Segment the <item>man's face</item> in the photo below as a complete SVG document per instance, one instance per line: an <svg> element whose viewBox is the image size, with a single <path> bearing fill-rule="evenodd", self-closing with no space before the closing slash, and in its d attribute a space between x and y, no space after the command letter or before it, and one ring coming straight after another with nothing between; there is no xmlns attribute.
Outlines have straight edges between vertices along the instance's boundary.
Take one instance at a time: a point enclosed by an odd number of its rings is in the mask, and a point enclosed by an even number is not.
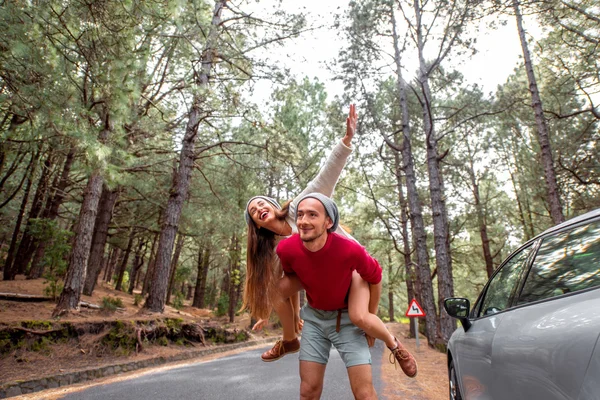
<svg viewBox="0 0 600 400"><path fill-rule="evenodd" d="M307 198L298 204L296 223L299 231L300 237L303 242L311 242L316 240L327 234L327 229L331 228L333 224L331 219L328 216L322 203L318 200L314 198Z"/></svg>

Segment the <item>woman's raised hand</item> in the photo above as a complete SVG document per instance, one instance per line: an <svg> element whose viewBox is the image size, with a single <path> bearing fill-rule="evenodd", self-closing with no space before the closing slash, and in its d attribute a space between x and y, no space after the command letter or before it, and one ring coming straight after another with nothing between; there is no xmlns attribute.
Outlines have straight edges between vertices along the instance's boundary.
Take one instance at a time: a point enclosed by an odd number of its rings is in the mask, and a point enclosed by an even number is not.
<svg viewBox="0 0 600 400"><path fill-rule="evenodd" d="M350 148L352 139L356 131L357 122L356 105L351 103L349 113L347 118L346 131L346 135L342 138L342 142Z"/></svg>

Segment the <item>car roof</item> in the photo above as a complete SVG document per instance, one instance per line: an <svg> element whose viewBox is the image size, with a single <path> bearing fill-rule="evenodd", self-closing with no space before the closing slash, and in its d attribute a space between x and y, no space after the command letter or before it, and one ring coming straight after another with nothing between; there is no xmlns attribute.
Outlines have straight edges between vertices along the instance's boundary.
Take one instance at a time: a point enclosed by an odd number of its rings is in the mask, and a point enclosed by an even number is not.
<svg viewBox="0 0 600 400"><path fill-rule="evenodd" d="M538 235L532 240L534 240L540 237L569 226L574 225L580 222L600 216L600 208L595 210L594 210L573 218L560 224L550 228Z"/></svg>

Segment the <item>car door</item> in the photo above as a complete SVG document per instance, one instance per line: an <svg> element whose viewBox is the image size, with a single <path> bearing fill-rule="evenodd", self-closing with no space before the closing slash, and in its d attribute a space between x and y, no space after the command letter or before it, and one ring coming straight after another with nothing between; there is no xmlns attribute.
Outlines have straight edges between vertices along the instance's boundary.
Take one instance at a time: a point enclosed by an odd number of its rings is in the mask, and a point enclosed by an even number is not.
<svg viewBox="0 0 600 400"><path fill-rule="evenodd" d="M497 330L492 347L492 371L496 378L491 388L494 400L508 399L555 400L578 399L600 332L600 220L562 231L543 238L517 301L517 308L507 312Z"/></svg>
<svg viewBox="0 0 600 400"><path fill-rule="evenodd" d="M475 317L470 328L466 332L459 328L454 341L455 345L454 361L460 382L461 390L465 399L491 399L491 390L494 377L492 369L492 348L495 334L505 315L504 310L509 307L527 267L532 245L528 245L515 253L502 265L489 281L484 292L474 309Z"/></svg>

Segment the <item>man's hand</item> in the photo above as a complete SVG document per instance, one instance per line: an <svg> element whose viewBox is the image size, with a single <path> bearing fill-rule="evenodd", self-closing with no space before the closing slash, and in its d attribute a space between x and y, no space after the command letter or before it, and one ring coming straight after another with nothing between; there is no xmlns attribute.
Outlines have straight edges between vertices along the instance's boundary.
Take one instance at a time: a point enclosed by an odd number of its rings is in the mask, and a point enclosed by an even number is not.
<svg viewBox="0 0 600 400"><path fill-rule="evenodd" d="M259 319L252 328L253 331L258 331L262 330L264 326L268 323L268 320L260 319Z"/></svg>
<svg viewBox="0 0 600 400"><path fill-rule="evenodd" d="M356 108L354 104L351 103L349 113L347 118L346 135L342 138L342 142L349 147L351 146L351 142L356 131L357 119Z"/></svg>

